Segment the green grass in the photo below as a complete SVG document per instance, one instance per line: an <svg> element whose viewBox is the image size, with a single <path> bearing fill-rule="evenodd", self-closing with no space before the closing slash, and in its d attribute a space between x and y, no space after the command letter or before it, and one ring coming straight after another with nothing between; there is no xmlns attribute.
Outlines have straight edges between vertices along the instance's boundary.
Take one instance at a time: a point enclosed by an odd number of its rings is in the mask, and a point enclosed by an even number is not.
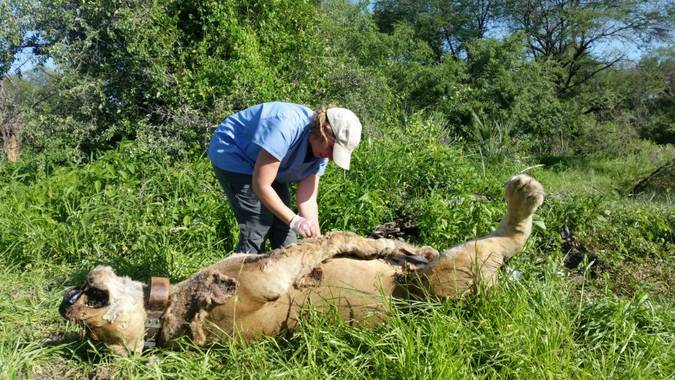
<svg viewBox="0 0 675 380"><path fill-rule="evenodd" d="M663 164L675 158L675 149L672 145L660 146L645 143L643 148L634 153L613 158L593 157L546 157L539 160L545 165L546 170L541 171L539 179L547 183L549 193L557 194L584 193L609 194L616 193L628 195L634 186L642 179ZM662 194L647 194L646 198L650 200L663 200L663 203L671 203L675 194L671 192ZM646 197L637 196L638 200Z"/></svg>
<svg viewBox="0 0 675 380"><path fill-rule="evenodd" d="M674 376L675 296L673 289L675 208L663 198L631 200L615 190L638 170L631 169L619 177L621 161L588 162L599 171L573 165L540 168L530 171L547 187L548 199L537 214L534 232L524 251L507 265L524 273L520 281L510 281L505 273L498 288L462 301L397 302L389 322L374 330L355 327L329 316L312 316L296 332L248 343L227 342L198 348L185 339L180 350L153 350L140 357L116 358L81 337L78 327L60 318L56 309L66 288L81 281L87 271L100 262L112 265L117 272L144 281L151 275L167 275L175 282L230 253L236 240L236 224L204 156L178 163L137 152L131 144L109 153L86 165L41 170L29 162L0 166L0 213L0 378L280 378L666 378ZM504 210L502 186L509 176L536 162L508 162L483 168L479 157L464 155L461 146L445 145L440 128L417 118L404 131L394 128L380 140L365 140L355 154L352 170L346 173L330 168L322 181L320 200L323 230L344 229L366 235L374 226L400 216L413 217L421 232L410 240L443 248L493 230ZM599 271L564 270L561 231L567 225L581 246L598 254L604 263ZM625 162L640 161L641 157L626 157Z"/></svg>

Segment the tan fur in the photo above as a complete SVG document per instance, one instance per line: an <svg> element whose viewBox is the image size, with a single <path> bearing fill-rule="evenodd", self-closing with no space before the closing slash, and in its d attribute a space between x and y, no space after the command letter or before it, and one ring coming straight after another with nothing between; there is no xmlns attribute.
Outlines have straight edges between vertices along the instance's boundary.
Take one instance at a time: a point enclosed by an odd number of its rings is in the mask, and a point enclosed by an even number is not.
<svg viewBox="0 0 675 380"><path fill-rule="evenodd" d="M365 326L379 324L387 315L387 296L406 294L405 290L414 288L424 294L440 297L458 297L474 290L480 285L488 288L496 283L499 267L522 248L531 231L533 213L543 201L543 186L527 175L519 175L512 178L506 186L507 211L498 229L490 235L447 250L441 257L430 247L415 247L399 241L366 239L349 232L332 232L322 237L273 251L267 255L236 254L206 268L171 288L170 305L164 315L160 343L167 345L180 336L188 333L197 344L203 344L210 340L237 337L244 339L276 335L282 330L295 328L310 305L319 312L334 310L340 317ZM146 314L143 308L142 284L114 274L110 268L98 266L89 275L87 285L109 291L108 305L97 308L87 307L86 292L72 305L64 299L61 308L63 317L86 324L92 339L102 341L117 353L132 352L139 353L143 345ZM404 271L401 258L411 256L425 256L430 264Z"/></svg>

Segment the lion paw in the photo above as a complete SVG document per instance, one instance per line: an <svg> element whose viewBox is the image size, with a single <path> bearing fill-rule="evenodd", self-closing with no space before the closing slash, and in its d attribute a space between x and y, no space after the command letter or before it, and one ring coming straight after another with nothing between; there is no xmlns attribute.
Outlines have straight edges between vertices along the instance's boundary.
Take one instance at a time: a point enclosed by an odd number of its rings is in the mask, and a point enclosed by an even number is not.
<svg viewBox="0 0 675 380"><path fill-rule="evenodd" d="M542 185L535 179L525 174L520 174L511 178L506 185L506 197L509 204L520 209L525 209L531 212L543 203L544 189Z"/></svg>
<svg viewBox="0 0 675 380"><path fill-rule="evenodd" d="M408 246L406 247L400 247L398 253L405 256L414 257L422 257L429 262L433 261L439 256L439 252L435 249L429 246L415 247Z"/></svg>

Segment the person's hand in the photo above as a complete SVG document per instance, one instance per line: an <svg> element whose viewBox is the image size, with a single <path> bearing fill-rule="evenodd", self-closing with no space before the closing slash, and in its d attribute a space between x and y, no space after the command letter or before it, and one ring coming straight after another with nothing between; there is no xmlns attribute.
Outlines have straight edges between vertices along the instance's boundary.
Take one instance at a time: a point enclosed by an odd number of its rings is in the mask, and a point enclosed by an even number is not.
<svg viewBox="0 0 675 380"><path fill-rule="evenodd" d="M320 231L318 226L316 222L312 220L308 219L296 214L291 220L289 225L295 232L299 234L304 238L311 238L320 236Z"/></svg>

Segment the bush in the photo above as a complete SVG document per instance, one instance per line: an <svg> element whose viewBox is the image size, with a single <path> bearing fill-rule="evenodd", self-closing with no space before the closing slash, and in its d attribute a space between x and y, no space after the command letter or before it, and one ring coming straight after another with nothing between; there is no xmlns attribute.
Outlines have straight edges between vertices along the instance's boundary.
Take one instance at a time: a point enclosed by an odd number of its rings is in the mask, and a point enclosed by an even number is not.
<svg viewBox="0 0 675 380"><path fill-rule="evenodd" d="M0 228L5 231L0 238L0 250L3 264L24 268L40 262L49 262L55 264L76 264L84 270L97 264L113 262L133 274L144 275L151 272L168 274L175 278L187 275L206 263L232 250L235 221L221 195L207 159L194 164L172 163L167 159L138 152L133 146L125 146L85 166L59 168L27 185L15 180L0 188L3 198L7 200L0 208Z"/></svg>
<svg viewBox="0 0 675 380"><path fill-rule="evenodd" d="M502 184L508 177L500 178L496 176L482 179L479 168L458 147L444 143L445 133L441 122L416 115L407 120L404 127L386 126L382 138L376 139L366 136L362 144L354 153L353 168L346 173L331 167L322 180L320 199L323 228L345 229L364 234L369 234L374 226L402 217L410 217L418 223L421 229L420 242L444 248L451 244L487 231L499 221L504 208Z"/></svg>
<svg viewBox="0 0 675 380"><path fill-rule="evenodd" d="M31 105L27 111L32 137L29 141L38 149L59 150L66 147L77 149L86 157L91 153L112 148L123 139L134 139L140 134L150 144L149 134L161 135L154 148L167 146L169 151L201 141L205 131L201 119L212 125L229 113L262 101L281 100L313 102L313 90L321 75L321 68L316 60L324 51L318 33L318 10L314 3L307 1L260 2L253 4L236 0L218 2L172 1L159 3L127 2L85 3L73 8L67 1L26 9L39 30L42 21L57 27L40 32L46 49L39 52L53 57L58 68L38 98L44 99L36 108ZM185 111L197 116L199 123L179 123Z"/></svg>
<svg viewBox="0 0 675 380"><path fill-rule="evenodd" d="M8 232L0 237L0 250L3 263L23 267L39 262L74 264L87 268L97 263L114 262L128 271L166 271L176 277L189 273L204 263L232 251L237 233L237 227L228 204L222 197L208 160L203 156L195 159L194 163L179 161L140 149L137 143L126 144L86 165L63 167L22 182L20 171L3 170L15 178L0 188L1 195L7 200L0 208L0 228ZM486 231L499 220L503 207L503 194L497 178L486 181L480 178L479 172L457 148L443 144L442 126L416 116L404 127L389 126L381 140L367 136L354 154L352 171L346 172L331 166L322 180L320 195L322 230L341 229L368 234L374 226L404 215L418 219L422 228L431 230L422 234L426 244L446 245ZM456 198L462 199L462 207L452 203L435 210L435 206ZM486 194L495 200L488 202L471 194ZM474 211L467 213L465 207L471 207Z"/></svg>

